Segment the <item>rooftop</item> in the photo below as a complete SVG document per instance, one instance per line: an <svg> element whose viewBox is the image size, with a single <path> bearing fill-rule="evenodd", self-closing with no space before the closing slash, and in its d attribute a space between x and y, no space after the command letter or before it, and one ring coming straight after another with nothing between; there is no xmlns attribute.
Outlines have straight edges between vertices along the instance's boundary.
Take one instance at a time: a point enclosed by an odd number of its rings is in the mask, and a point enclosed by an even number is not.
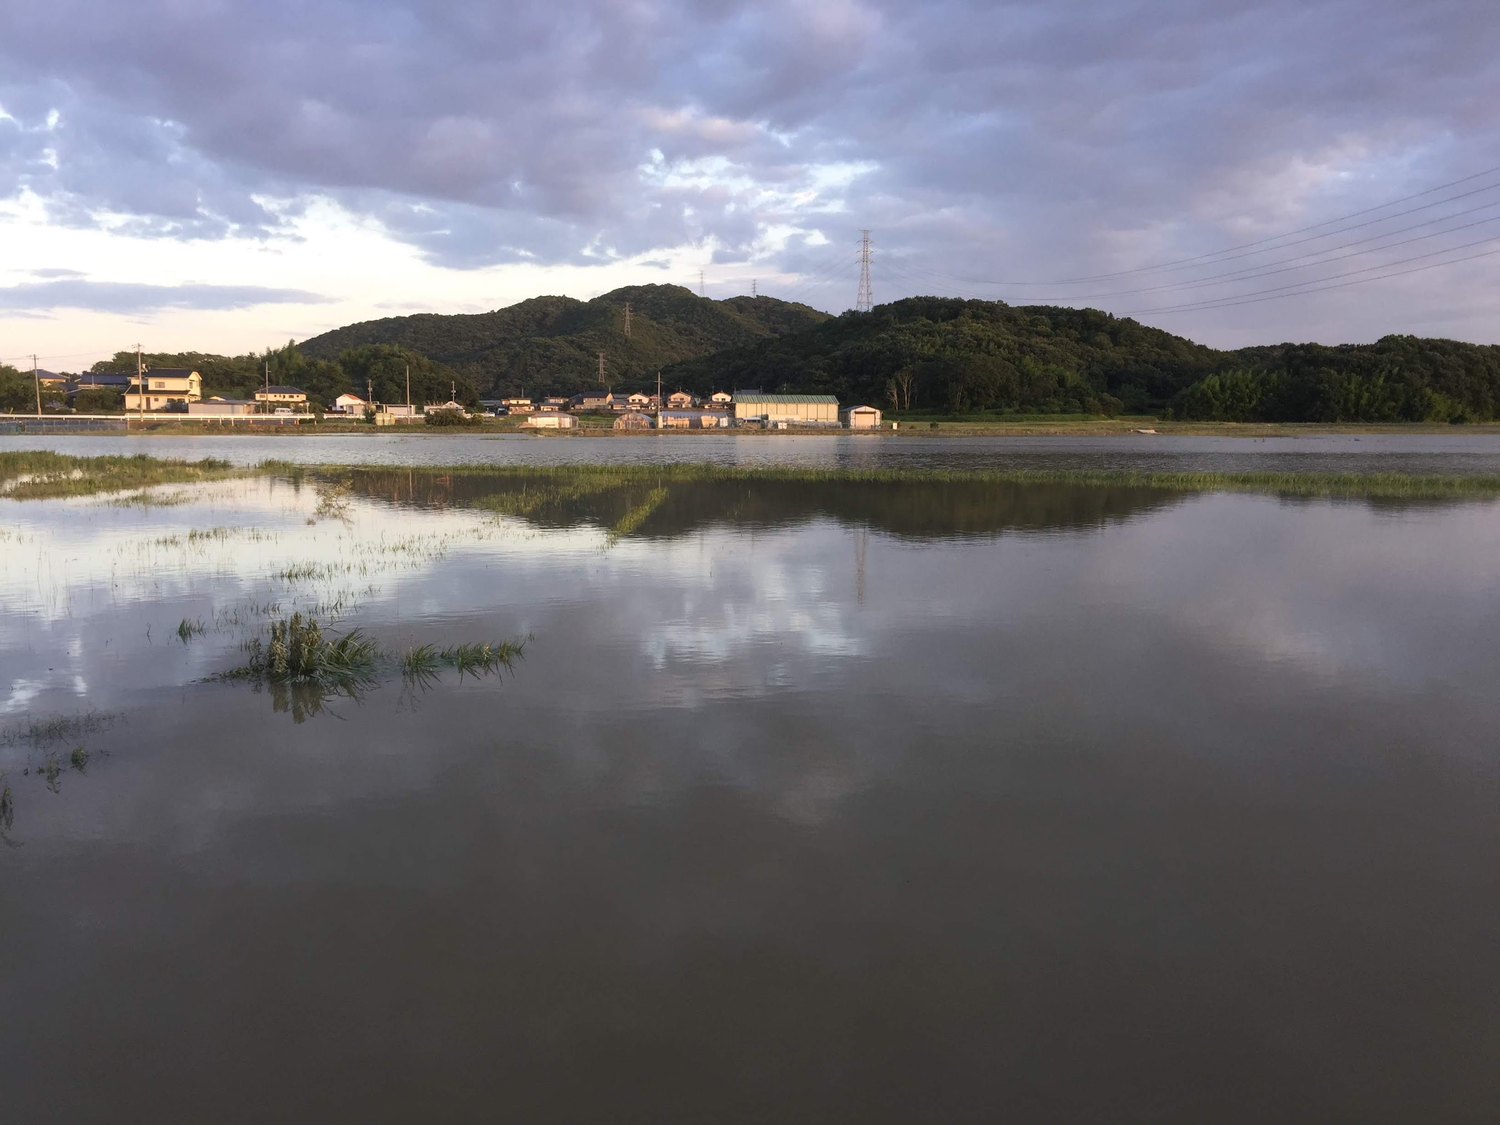
<svg viewBox="0 0 1500 1125"><path fill-rule="evenodd" d="M780 403L819 404L837 404L837 396L812 394L782 394L736 393L734 402L747 404Z"/></svg>

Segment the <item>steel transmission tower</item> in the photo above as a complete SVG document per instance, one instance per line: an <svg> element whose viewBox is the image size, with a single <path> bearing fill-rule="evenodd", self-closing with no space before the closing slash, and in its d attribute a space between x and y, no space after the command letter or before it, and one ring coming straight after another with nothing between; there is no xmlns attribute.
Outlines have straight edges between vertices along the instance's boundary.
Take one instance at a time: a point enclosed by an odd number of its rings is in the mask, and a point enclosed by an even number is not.
<svg viewBox="0 0 1500 1125"><path fill-rule="evenodd" d="M870 230L864 228L862 232L861 255L861 266L859 288L856 303L856 312L870 312L873 303L870 272L871 250Z"/></svg>
<svg viewBox="0 0 1500 1125"><path fill-rule="evenodd" d="M631 336L631 304L628 300L624 306L624 335L628 340Z"/></svg>

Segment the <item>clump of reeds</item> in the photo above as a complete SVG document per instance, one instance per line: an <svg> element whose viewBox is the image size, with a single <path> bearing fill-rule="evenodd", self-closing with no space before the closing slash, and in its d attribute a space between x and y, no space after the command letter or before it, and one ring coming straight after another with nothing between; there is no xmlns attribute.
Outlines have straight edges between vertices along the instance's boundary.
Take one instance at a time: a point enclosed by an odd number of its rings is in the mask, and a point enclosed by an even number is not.
<svg viewBox="0 0 1500 1125"><path fill-rule="evenodd" d="M515 659L521 655L524 646L524 642L476 643L461 644L444 649L439 655L442 661L457 670L461 678L465 675L491 674L502 669L509 670Z"/></svg>
<svg viewBox="0 0 1500 1125"><path fill-rule="evenodd" d="M38 771L44 779L49 790L55 793L60 791L57 782L62 772L62 767L55 753L49 753Z"/></svg>
<svg viewBox="0 0 1500 1125"><path fill-rule="evenodd" d="M318 623L298 612L286 619L272 623L269 643L263 643L258 637L251 642L249 663L238 672L273 682L308 680L330 682L366 679L373 675L379 653L375 643L364 638L359 630L352 630L335 641L326 640Z"/></svg>
<svg viewBox="0 0 1500 1125"><path fill-rule="evenodd" d="M206 626L202 620L193 621L183 618L177 629L177 634L184 645L189 642L193 636L206 634Z"/></svg>
<svg viewBox="0 0 1500 1125"><path fill-rule="evenodd" d="M72 768L80 773L85 773L89 761L90 755L83 745L78 745L71 751L69 761Z"/></svg>
<svg viewBox="0 0 1500 1125"><path fill-rule="evenodd" d="M401 658L401 668L403 676L409 678L417 678L435 673L439 665L439 656L433 644L423 644L407 651Z"/></svg>

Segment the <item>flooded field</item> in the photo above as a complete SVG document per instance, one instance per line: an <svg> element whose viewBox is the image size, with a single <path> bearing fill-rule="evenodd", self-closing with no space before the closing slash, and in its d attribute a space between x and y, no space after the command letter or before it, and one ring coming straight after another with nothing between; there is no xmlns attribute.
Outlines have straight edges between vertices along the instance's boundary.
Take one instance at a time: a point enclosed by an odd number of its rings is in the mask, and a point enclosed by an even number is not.
<svg viewBox="0 0 1500 1125"><path fill-rule="evenodd" d="M1491 1121L1500 1102L1500 503L1490 499L1341 500L1073 485L560 477L423 471L426 441L398 438L408 466L209 481L117 496L0 503L0 1101L6 1120L635 1121ZM50 439L68 453L356 459L330 439ZM885 447L841 439L792 439L833 462ZM1387 449L1385 456L1481 458L1495 472L1495 448ZM286 672L293 618L318 666L305 676ZM439 439L568 451L583 441Z"/></svg>
<svg viewBox="0 0 1500 1125"><path fill-rule="evenodd" d="M428 467L459 464L532 465L635 465L701 463L752 468L777 466L812 469L1021 470L1119 470L1143 472L1397 472L1425 474L1500 474L1500 434L1487 432L1323 434L1261 438L1133 434L1120 436L908 436L904 434L665 434L612 437L460 434L436 434L417 426L416 432L360 435L198 436L0 436L0 451L54 449L80 456L145 453L163 458L222 458L244 466L270 459L316 464L360 464Z"/></svg>

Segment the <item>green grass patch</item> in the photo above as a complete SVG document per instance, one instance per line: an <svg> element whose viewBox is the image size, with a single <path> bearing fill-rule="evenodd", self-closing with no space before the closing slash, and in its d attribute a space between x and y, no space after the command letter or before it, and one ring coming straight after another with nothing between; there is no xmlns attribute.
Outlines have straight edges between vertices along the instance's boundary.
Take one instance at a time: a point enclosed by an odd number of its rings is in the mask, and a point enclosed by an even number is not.
<svg viewBox="0 0 1500 1125"><path fill-rule="evenodd" d="M172 483L197 483L243 475L247 472L224 460L208 459L193 461L154 458L146 455L79 457L46 451L0 451L0 499L33 500L85 496L125 491Z"/></svg>
<svg viewBox="0 0 1500 1125"><path fill-rule="evenodd" d="M1257 492L1277 495L1400 498L1500 496L1500 474L1444 475L1390 473L1268 472L1155 472L1124 470L988 470L745 468L693 463L658 465L588 465L542 466L477 464L422 467L423 474L467 474L517 482L517 491L475 499L475 505L500 513L524 515L544 505L629 485L667 486L692 482L845 484L918 483L939 484L1054 485L1148 489L1176 492ZM317 471L359 474L385 471L379 466L317 466ZM261 468L273 472L306 471L308 467L265 461Z"/></svg>

